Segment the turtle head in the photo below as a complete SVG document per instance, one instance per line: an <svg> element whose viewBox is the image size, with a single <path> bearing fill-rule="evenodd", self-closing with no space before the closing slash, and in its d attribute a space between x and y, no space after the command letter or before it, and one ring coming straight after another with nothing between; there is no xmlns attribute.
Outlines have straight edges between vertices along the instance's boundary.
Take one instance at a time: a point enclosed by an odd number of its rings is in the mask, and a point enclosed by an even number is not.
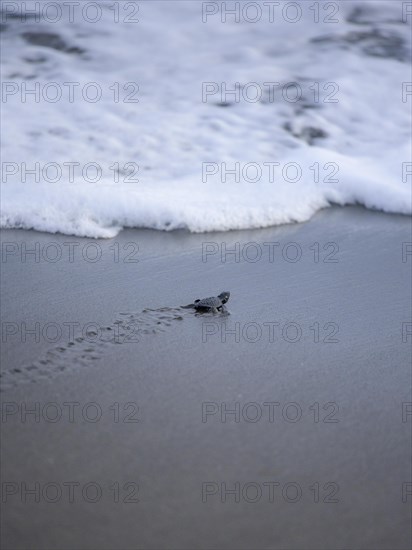
<svg viewBox="0 0 412 550"><path fill-rule="evenodd" d="M225 291L218 295L218 296L224 305L228 301L230 296L230 292L226 291Z"/></svg>

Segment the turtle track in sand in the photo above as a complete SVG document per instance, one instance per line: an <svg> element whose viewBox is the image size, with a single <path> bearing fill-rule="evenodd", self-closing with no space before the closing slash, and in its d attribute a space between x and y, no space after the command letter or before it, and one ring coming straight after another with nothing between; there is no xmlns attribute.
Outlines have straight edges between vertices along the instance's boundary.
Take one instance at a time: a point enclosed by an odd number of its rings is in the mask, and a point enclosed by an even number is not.
<svg viewBox="0 0 412 550"><path fill-rule="evenodd" d="M78 335L70 341L62 343L58 343L39 358L26 365L2 370L0 376L0 392L23 383L34 383L53 378L61 372L91 365L102 358L109 347L123 344L136 345L145 337L165 332L177 321L183 321L185 317L191 316L208 315L199 313L179 307L165 307L156 309L146 308L139 312L124 312L117 314L117 318L111 325L98 327L98 332L91 330Z"/></svg>

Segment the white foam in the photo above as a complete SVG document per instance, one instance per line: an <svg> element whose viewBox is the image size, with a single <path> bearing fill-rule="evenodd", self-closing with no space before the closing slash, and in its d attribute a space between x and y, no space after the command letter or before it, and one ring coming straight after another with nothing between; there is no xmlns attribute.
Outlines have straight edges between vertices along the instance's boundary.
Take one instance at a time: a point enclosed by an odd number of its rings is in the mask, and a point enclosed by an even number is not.
<svg viewBox="0 0 412 550"><path fill-rule="evenodd" d="M139 24L113 24L104 5L105 17L95 25L77 19L74 24L12 23L4 34L2 79L20 84L79 82L78 91L86 82L98 82L103 92L102 100L92 104L77 97L72 104L65 95L58 103L23 101L18 93L3 103L3 163L16 163L19 171L13 176L3 174L1 226L26 228L84 236L110 238L124 227L141 227L169 230L184 228L194 232L254 228L307 220L318 210L334 203L343 205L356 203L386 212L411 214L411 176L402 176L402 163L410 162L410 102L402 102L402 82L409 81L408 63L395 58L366 55L361 49L365 41L343 47L339 39L349 32L367 32L376 27L387 33L396 33L409 43L409 26L400 22L403 2L393 2L383 11L372 11L380 2L339 3L339 24L314 24L312 11L303 8L302 20L292 25L279 17L272 23L265 19L257 23L221 23L218 17L202 24L200 2L140 2ZM219 108L217 95L204 104L201 94L202 82L224 82L230 88L236 83L258 82L264 91L263 82L298 82L305 98L295 103L287 102L275 91L275 102L242 102ZM59 33L67 43L85 49L85 58L25 43L18 34L24 30ZM253 167L236 181L231 175L222 183L221 172L202 181L202 164L206 162L234 168L235 164L257 163L262 171L259 181L253 182ZM66 162L98 163L103 170L98 183L87 182L78 169L71 183ZM21 162L29 168L60 162L62 178L53 184L42 169L37 182L30 173L22 184ZM139 83L138 103L113 102L112 83ZM312 84L319 81L321 92L324 81L338 84L337 103L314 103ZM113 164L138 164L137 182L114 181ZM344 20L355 4L370 9L374 24L355 25ZM309 126L323 131L326 135L308 144L301 136ZM310 42L312 38L334 35L335 40L323 43ZM27 61L38 54L48 58L40 64ZM294 182L293 164L300 166L301 178ZM278 163L271 179L266 163ZM315 181L316 162L319 167L319 181Z"/></svg>

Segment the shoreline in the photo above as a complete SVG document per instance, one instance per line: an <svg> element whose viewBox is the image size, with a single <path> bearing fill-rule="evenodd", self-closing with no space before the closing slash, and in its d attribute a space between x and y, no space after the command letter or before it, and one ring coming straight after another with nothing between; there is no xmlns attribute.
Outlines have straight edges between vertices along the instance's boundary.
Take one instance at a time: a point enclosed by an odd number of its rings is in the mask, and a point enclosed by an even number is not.
<svg viewBox="0 0 412 550"><path fill-rule="evenodd" d="M325 209L303 224L213 234L167 233L149 230L125 230L112 240L92 240L20 230L1 230L2 241L18 245L2 263L2 328L7 323L7 338L2 347L3 403L12 403L2 419L2 481L10 484L2 520L3 540L5 548L160 549L174 548L343 550L349 548L406 550L410 539L410 496L401 499L410 482L410 417L404 404L410 402L411 255L403 243L410 242L411 219L352 207ZM178 306L226 290L231 291L227 316L199 316ZM39 485L39 503L30 495L23 500L23 483ZM50 262L59 247L49 243L59 243L63 258ZM21 258L23 242L35 253ZM57 326L63 331L56 342L50 341ZM67 482L77 483L70 501ZM101 499L92 503L95 487L101 490ZM50 500L59 488L63 491L56 503ZM91 261L95 252L102 252L99 261ZM91 482L90 494L81 492ZM112 341L115 330L120 341Z"/></svg>

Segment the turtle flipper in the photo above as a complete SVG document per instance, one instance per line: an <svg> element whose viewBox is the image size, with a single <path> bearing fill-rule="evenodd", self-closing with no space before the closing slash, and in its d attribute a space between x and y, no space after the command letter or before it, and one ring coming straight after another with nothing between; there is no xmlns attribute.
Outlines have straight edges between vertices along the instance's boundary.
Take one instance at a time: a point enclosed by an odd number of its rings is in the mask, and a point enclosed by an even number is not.
<svg viewBox="0 0 412 550"><path fill-rule="evenodd" d="M189 309L193 309L197 306L195 305L201 300L197 299L193 304L189 304L184 306L181 306L181 308Z"/></svg>

